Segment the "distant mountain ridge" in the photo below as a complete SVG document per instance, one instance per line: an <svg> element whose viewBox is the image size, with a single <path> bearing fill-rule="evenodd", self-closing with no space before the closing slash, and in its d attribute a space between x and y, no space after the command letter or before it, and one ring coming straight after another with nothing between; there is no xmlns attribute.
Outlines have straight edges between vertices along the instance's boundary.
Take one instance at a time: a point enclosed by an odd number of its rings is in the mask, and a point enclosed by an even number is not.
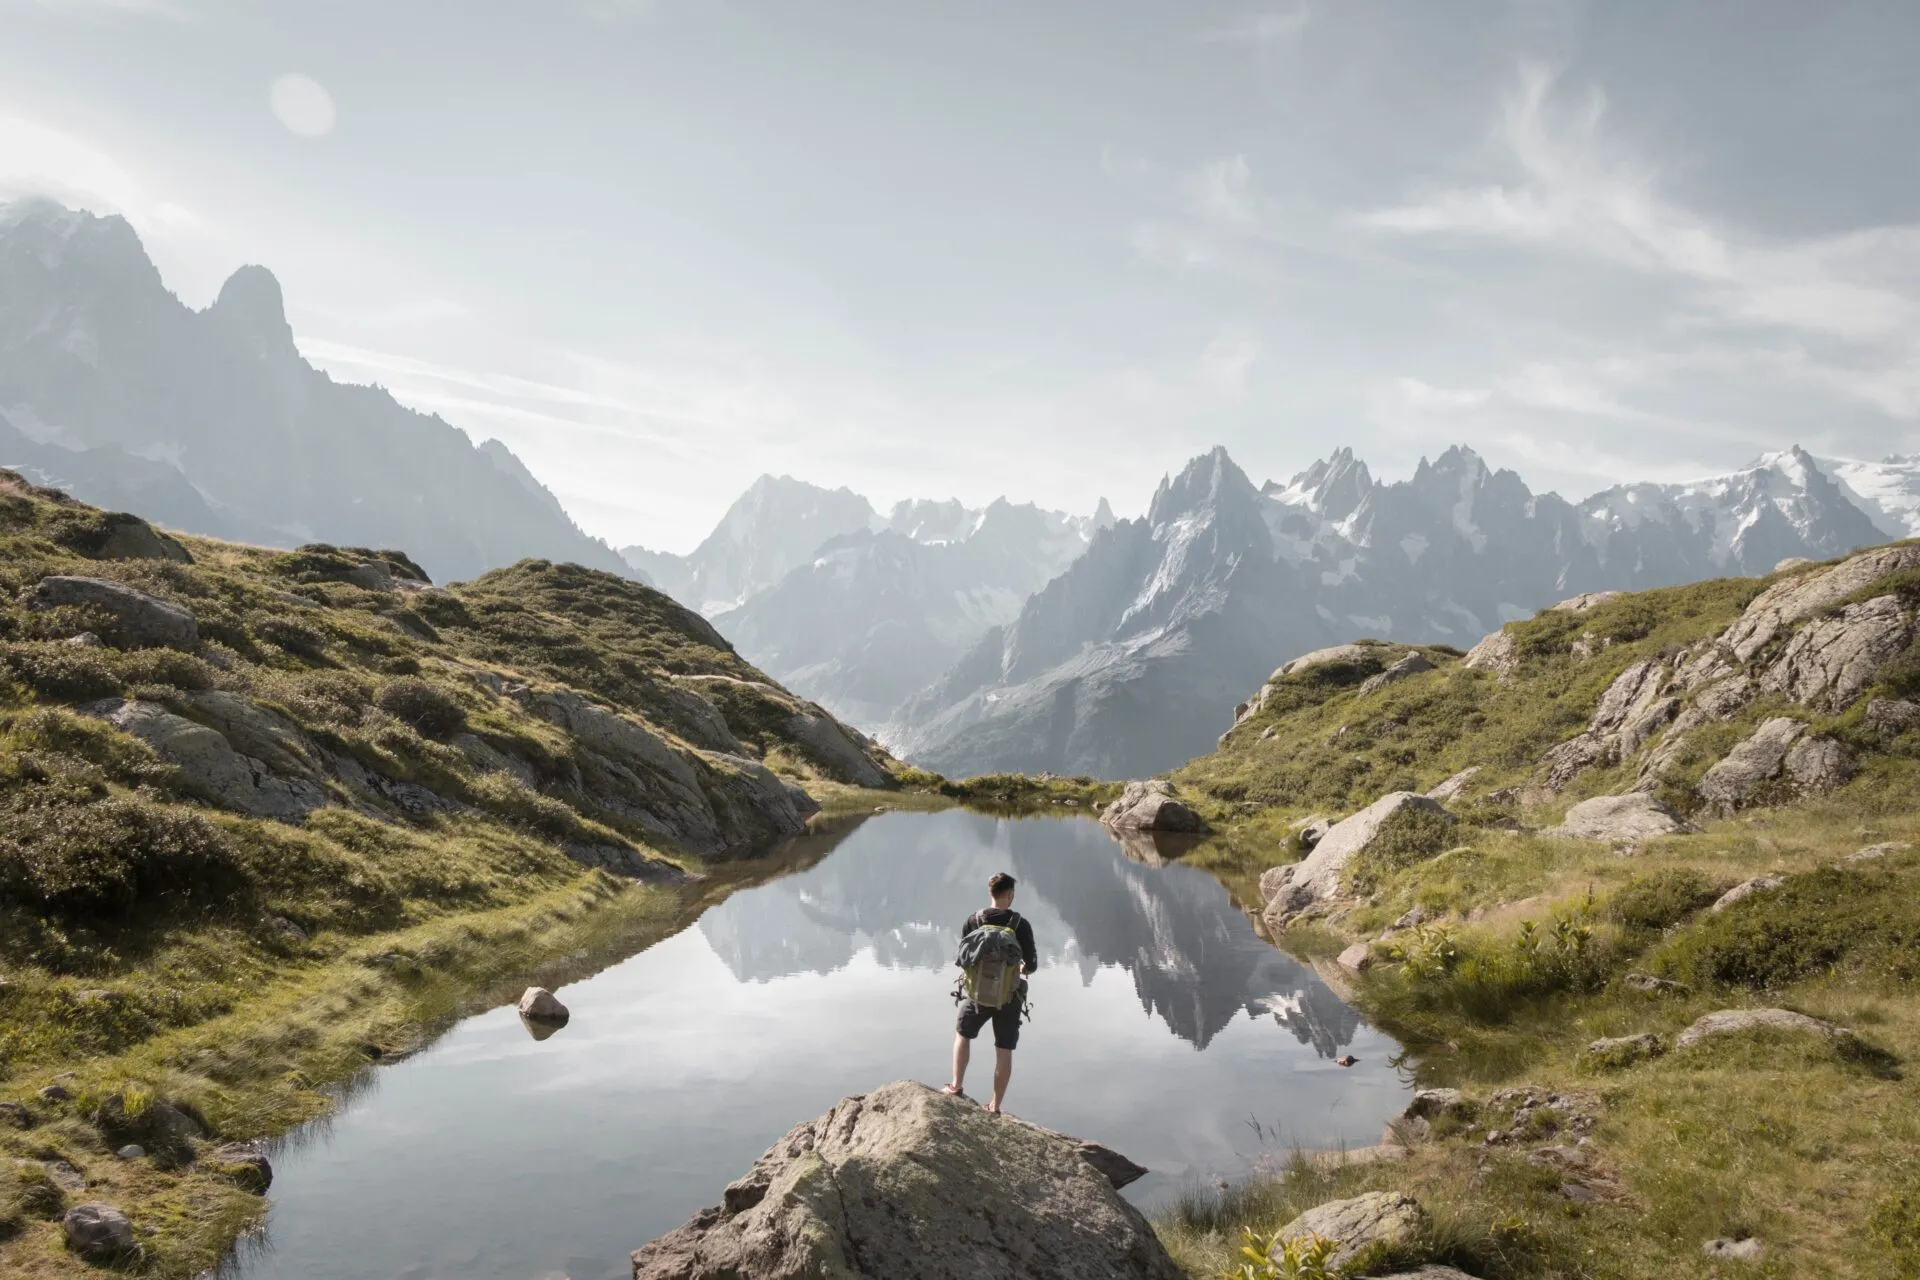
<svg viewBox="0 0 1920 1280"><path fill-rule="evenodd" d="M407 547L437 579L465 578L532 556L626 574L626 565L606 544L585 535L509 449L495 440L477 447L446 421L405 408L381 388L339 384L301 358L285 316L279 283L264 266L244 266L229 277L212 306L197 313L169 292L132 228L119 217L99 217L36 198L0 205L0 418L0 466L17 462L38 479L68 488L85 501L138 508L185 531L284 546L316 541Z"/></svg>
<svg viewBox="0 0 1920 1280"><path fill-rule="evenodd" d="M1029 597L1068 566L1114 517L1104 499L1089 518L998 500L978 510L955 501L901 501L882 517L866 499L844 488L830 490L788 477L762 476L736 501L695 551L683 557L626 547L622 552L631 567L661 589L704 612L760 668L858 726L878 727L906 696L933 680L990 628L1012 620Z"/></svg>
<svg viewBox="0 0 1920 1280"><path fill-rule="evenodd" d="M1735 473L1686 484L1616 486L1579 503L1531 491L1513 471L1493 471L1470 448L1455 447L1393 484L1382 484L1345 448L1282 484L1257 489L1219 448L1163 483L1145 519L1120 522L1097 537L1084 556L1029 601L1012 624L989 633L939 680L904 703L880 735L904 759L954 775L1009 769L1132 776L1161 772L1205 751L1229 722L1236 700L1282 662L1313 649L1363 636L1464 646L1557 600L1584 592L1655 587L1726 574L1760 574L1791 557L1826 558L1908 533L1893 515L1920 509L1920 466L1896 458L1880 464L1820 463L1798 447L1764 457Z"/></svg>

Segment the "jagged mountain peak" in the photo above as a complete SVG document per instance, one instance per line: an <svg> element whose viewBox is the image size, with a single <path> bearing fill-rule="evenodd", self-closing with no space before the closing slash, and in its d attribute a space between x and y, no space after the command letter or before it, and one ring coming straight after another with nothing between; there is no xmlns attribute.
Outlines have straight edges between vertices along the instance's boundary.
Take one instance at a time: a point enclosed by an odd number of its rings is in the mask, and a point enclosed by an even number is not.
<svg viewBox="0 0 1920 1280"><path fill-rule="evenodd" d="M264 266L249 264L239 268L228 277L206 314L208 318L247 342L258 353L297 354L292 331L285 314L284 296L279 282L272 272Z"/></svg>
<svg viewBox="0 0 1920 1280"><path fill-rule="evenodd" d="M1376 486L1366 462L1356 460L1352 447L1343 447L1294 476L1284 488L1271 482L1262 490L1265 495L1287 506L1299 506L1333 521L1344 520L1357 510Z"/></svg>
<svg viewBox="0 0 1920 1280"><path fill-rule="evenodd" d="M1150 507L1148 521L1156 527L1208 511L1242 510L1257 513L1260 494L1244 472L1232 460L1224 446L1217 446L1208 452L1192 459L1177 476L1163 478Z"/></svg>

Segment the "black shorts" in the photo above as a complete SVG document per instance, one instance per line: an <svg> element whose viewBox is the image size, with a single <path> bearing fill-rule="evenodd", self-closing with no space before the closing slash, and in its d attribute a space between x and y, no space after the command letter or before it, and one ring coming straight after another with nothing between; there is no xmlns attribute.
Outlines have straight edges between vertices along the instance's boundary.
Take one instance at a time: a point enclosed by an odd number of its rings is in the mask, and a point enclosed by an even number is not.
<svg viewBox="0 0 1920 1280"><path fill-rule="evenodd" d="M996 1048L1010 1051L1017 1048L1020 1032L1024 994L1024 987L1009 1003L997 1009L982 1008L969 1001L962 1001L956 1025L957 1033L970 1041L976 1038L982 1028L991 1020Z"/></svg>

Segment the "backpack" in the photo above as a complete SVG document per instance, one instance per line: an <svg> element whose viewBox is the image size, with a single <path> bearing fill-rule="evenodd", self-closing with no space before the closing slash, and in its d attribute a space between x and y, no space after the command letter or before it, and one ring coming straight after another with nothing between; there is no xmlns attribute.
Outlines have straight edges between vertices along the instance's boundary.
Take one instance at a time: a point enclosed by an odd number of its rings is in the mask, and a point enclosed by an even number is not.
<svg viewBox="0 0 1920 1280"><path fill-rule="evenodd" d="M982 1009L998 1009L1014 1001L1019 986L1024 955L1015 931L1019 918L1016 914L1008 925L980 924L963 938L955 962L963 971L962 986L966 999Z"/></svg>

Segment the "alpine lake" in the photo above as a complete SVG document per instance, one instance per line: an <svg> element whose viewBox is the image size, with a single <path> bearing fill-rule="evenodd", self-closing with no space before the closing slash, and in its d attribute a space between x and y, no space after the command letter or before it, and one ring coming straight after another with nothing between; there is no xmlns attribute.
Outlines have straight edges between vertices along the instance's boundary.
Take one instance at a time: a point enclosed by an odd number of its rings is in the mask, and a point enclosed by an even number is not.
<svg viewBox="0 0 1920 1280"><path fill-rule="evenodd" d="M1122 845L1087 819L1011 819L952 809L845 819L774 851L775 878L735 892L680 933L557 991L572 1018L557 1034L536 1033L510 1005L462 1020L413 1057L367 1070L331 1118L289 1134L271 1151L276 1173L266 1228L245 1239L222 1273L240 1280L625 1280L629 1252L707 1206L787 1130L849 1096L900 1078L943 1084L950 1068L958 930L998 870L1018 878L1016 909L1031 922L1041 956L1006 1107L1012 1115L1109 1145L1152 1170L1125 1193L1150 1214L1188 1184L1240 1178L1284 1163L1294 1150L1370 1146L1410 1090L1393 1041L1368 1026L1312 971L1262 940L1221 883L1208 874ZM991 1091L991 1029L976 1042L967 1091L978 1099Z"/></svg>

